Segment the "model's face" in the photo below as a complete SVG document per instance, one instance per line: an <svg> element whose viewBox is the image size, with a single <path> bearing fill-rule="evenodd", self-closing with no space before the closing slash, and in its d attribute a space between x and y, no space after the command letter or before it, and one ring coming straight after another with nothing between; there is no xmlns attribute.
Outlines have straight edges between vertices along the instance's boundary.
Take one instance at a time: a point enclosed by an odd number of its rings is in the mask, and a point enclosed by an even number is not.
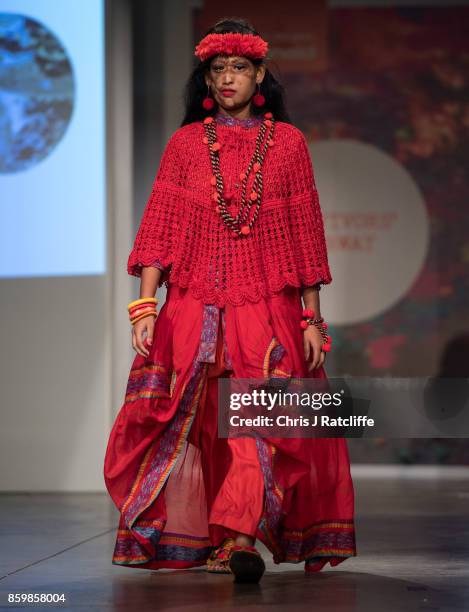
<svg viewBox="0 0 469 612"><path fill-rule="evenodd" d="M206 82L210 87L212 95L218 104L226 110L236 110L242 108L247 105L255 92L258 83L261 83L264 77L265 69L263 65L256 67L247 57L231 56L225 56L219 55L212 59L209 70L206 76Z"/></svg>

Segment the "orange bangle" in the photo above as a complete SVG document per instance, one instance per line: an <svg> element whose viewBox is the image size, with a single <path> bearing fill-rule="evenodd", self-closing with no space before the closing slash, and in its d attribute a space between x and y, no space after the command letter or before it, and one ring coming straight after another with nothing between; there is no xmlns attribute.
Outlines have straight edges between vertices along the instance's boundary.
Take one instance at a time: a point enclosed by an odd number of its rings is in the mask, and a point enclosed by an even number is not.
<svg viewBox="0 0 469 612"><path fill-rule="evenodd" d="M131 320L143 313L146 313L151 312L156 310L154 306L147 306L149 307L139 308L137 309L132 311L129 315L130 320Z"/></svg>
<svg viewBox="0 0 469 612"><path fill-rule="evenodd" d="M133 307L128 309L129 316L130 315L132 315L132 313L139 309L147 307L151 307L149 306L156 308L157 306L157 304L156 303L146 302L147 303L142 303Z"/></svg>
<svg viewBox="0 0 469 612"><path fill-rule="evenodd" d="M158 303L158 299L154 297L148 297L144 298L140 298L133 301L128 304L127 308L130 310L134 307L140 305L144 303L154 303L155 305Z"/></svg>
<svg viewBox="0 0 469 612"><path fill-rule="evenodd" d="M152 311L152 312L145 313L139 316L131 321L132 326L138 321L148 316L154 316L155 318L158 316L156 311Z"/></svg>

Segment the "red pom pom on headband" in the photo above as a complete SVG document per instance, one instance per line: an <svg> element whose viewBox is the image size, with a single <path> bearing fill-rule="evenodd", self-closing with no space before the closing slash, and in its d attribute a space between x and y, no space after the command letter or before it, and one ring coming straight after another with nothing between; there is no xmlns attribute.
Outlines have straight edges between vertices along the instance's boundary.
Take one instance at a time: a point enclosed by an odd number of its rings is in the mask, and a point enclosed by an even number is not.
<svg viewBox="0 0 469 612"><path fill-rule="evenodd" d="M235 33L228 33L220 34L215 33L206 35L195 48L195 55L202 61L212 56L220 54L244 56L254 59L262 58L266 56L268 49L268 43L258 35Z"/></svg>

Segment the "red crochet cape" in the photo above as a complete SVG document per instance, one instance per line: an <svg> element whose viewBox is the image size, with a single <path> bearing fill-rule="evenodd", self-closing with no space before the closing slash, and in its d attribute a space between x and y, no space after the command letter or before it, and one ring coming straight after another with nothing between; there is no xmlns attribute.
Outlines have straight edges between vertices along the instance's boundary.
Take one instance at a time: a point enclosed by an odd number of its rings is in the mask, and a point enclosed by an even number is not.
<svg viewBox="0 0 469 612"><path fill-rule="evenodd" d="M202 122L195 122L177 129L166 146L127 264L128 274L140 277L143 266L149 266L157 259L165 268L159 284L177 283L182 287L189 287L195 297L207 304L215 304L222 307L227 303L238 305L248 301L255 302L290 285L297 287L311 286L317 283L329 284L332 280L328 264L323 221L310 155L305 138L299 129L288 123L276 122L273 147L268 148L263 167L263 191L259 215L249 235L237 238L226 226L215 209L216 204L212 198L214 187L209 183L212 175L208 147L202 140L205 134ZM220 163L225 189L235 193L231 210L233 215L237 213L240 197L239 174L246 169L253 153L258 126L250 127L216 124L218 139L221 144Z"/></svg>

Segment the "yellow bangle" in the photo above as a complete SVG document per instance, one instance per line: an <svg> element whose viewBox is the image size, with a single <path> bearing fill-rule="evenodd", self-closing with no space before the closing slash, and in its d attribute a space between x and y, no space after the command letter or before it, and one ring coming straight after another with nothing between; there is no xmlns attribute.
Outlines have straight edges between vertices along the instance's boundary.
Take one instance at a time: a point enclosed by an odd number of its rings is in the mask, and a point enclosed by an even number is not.
<svg viewBox="0 0 469 612"><path fill-rule="evenodd" d="M142 298L132 301L134 302L129 303L127 307L129 311L132 307L147 302L156 303L154 304L158 303L158 302L157 298L153 297L149 297L147 298Z"/></svg>
<svg viewBox="0 0 469 612"><path fill-rule="evenodd" d="M132 326L138 321L148 316L154 316L155 318L157 317L157 313L156 311L152 311L152 312L145 313L141 315L139 315L135 320L134 318L131 322Z"/></svg>

